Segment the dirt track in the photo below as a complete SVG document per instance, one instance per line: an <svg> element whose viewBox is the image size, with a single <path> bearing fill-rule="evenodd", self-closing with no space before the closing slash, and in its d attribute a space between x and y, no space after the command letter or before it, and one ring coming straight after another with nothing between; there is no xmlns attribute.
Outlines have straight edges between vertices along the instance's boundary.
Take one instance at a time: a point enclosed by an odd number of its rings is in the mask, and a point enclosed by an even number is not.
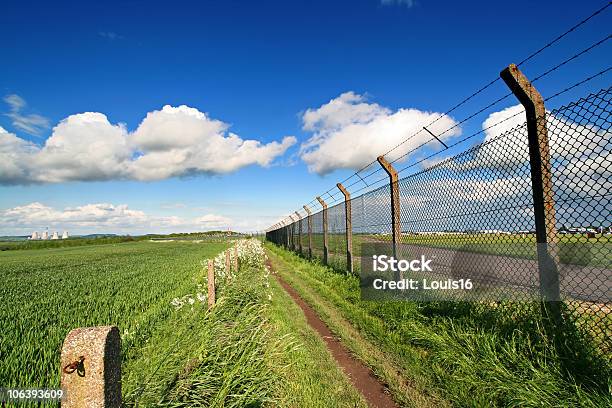
<svg viewBox="0 0 612 408"><path fill-rule="evenodd" d="M309 306L292 287L275 273L273 266L269 263L273 275L284 289L302 310L306 318L308 323L319 335L324 341L327 347L338 364L348 376L354 386L364 397L370 406L384 408L397 408L398 406L393 400L382 383L377 379L369 368L352 356L348 350L332 333L328 327L319 317L312 307Z"/></svg>

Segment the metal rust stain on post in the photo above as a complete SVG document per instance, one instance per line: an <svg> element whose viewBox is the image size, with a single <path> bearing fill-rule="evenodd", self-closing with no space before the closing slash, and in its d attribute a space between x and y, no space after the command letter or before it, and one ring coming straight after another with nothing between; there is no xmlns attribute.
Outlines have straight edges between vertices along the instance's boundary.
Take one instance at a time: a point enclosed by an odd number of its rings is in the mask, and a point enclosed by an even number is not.
<svg viewBox="0 0 612 408"><path fill-rule="evenodd" d="M527 124L535 223L541 294L545 300L559 300L560 295L558 269L556 221L551 165L546 116L546 110L542 96L515 64L511 64L501 72L500 76L516 97L525 108Z"/></svg>
<svg viewBox="0 0 612 408"><path fill-rule="evenodd" d="M121 406L121 362L119 329L115 326L99 326L101 327L78 328L69 332L64 341L61 353L61 386L65 393L61 403L62 407L75 408L113 408Z"/></svg>
<svg viewBox="0 0 612 408"><path fill-rule="evenodd" d="M311 211L308 206L304 205L303 207L307 213L307 218L308 240L308 256L310 260L312 257L312 215Z"/></svg>
<svg viewBox="0 0 612 408"><path fill-rule="evenodd" d="M327 213L328 207L324 200L320 197L315 197L319 202L323 208L322 210L323 222L323 262L326 266L328 263L329 250L328 245L328 217Z"/></svg>
<svg viewBox="0 0 612 408"><path fill-rule="evenodd" d="M207 278L208 284L208 309L211 309L215 304L216 299L215 288L215 281L214 264L213 260L208 260L208 274Z"/></svg>
<svg viewBox="0 0 612 408"><path fill-rule="evenodd" d="M347 272L351 274L353 273L353 267L352 244L352 218L351 197L349 192L341 183L337 183L338 189L343 193L345 200L345 219L346 241L347 263Z"/></svg>

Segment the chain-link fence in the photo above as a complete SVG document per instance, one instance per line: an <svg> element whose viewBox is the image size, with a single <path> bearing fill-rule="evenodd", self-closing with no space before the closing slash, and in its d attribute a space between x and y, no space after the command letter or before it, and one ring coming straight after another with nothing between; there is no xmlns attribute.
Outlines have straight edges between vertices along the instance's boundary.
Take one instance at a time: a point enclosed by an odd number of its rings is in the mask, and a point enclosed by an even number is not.
<svg viewBox="0 0 612 408"><path fill-rule="evenodd" d="M529 130L530 122L507 121L504 131L487 135L483 142L463 152L401 178L396 189L399 199L399 236L395 236L392 215L392 185L388 184L351 199L352 247L354 258L359 257L363 244L394 243L400 257L409 258L418 253L435 260L435 274L442 277L471 279L481 290L458 299L476 301L488 307L506 301L530 303L535 300L546 300L561 304L567 318L604 353L612 352L612 150L611 133L612 89L608 88L552 111L533 121L539 128ZM312 256L321 260L325 258L323 242L326 234L328 243L328 265L346 271L347 257L346 211L344 202L312 214ZM292 224L267 232L267 240L286 246L293 232ZM302 223L302 254L308 256L308 230L306 216ZM441 291L427 293L428 300L449 300ZM327 232L323 229L324 210L328 217ZM517 108L516 117L525 119L524 112ZM530 135L538 133L540 138L535 144ZM355 272L361 266L355 262Z"/></svg>

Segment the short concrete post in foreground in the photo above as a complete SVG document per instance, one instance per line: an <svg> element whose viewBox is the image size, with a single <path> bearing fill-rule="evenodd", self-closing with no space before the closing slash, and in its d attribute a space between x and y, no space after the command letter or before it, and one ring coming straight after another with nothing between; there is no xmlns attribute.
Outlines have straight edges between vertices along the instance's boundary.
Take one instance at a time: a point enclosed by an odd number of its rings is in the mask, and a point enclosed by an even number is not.
<svg viewBox="0 0 612 408"><path fill-rule="evenodd" d="M215 304L216 299L215 288L214 260L208 260L208 280L207 278L208 284L208 309L211 309Z"/></svg>
<svg viewBox="0 0 612 408"><path fill-rule="evenodd" d="M317 199L323 208L322 212L323 220L323 262L326 266L328 263L329 250L328 247L328 216L327 211L328 207L324 200L320 197L317 197Z"/></svg>
<svg viewBox="0 0 612 408"><path fill-rule="evenodd" d="M68 408L112 408L121 406L121 370L120 335L117 326L98 326L100 327L78 328L70 331L64 341L61 353L61 386L64 391L64 395L61 405Z"/></svg>

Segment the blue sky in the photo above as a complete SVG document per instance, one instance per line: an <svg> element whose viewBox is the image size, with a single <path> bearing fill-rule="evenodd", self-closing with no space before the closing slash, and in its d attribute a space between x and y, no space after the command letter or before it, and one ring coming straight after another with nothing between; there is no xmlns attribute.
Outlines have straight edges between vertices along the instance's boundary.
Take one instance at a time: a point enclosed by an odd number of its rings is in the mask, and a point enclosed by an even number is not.
<svg viewBox="0 0 612 408"><path fill-rule="evenodd" d="M388 132L358 133L358 140L372 140L371 148L341 142L351 135L322 147L321 142L354 125L366 123L373 117L381 118L381 130L400 109L413 109L423 113L442 112L494 78L504 66L520 60L601 6L606 2L513 2L510 10L498 2L408 1L355 0L349 1L205 1L193 2L115 1L83 3L3 1L0 23L2 62L0 68L0 124L13 149L18 137L20 155L6 147L0 154L5 163L15 158L14 166L0 169L0 234L28 234L34 229L68 229L77 233L112 232L172 232L224 227L245 230L262 229L334 185L370 154L372 159L406 131L401 126ZM606 11L525 65L524 72L531 77L607 35L611 11ZM31 154L29 149L42 149L62 120L65 126L57 131L57 139L87 149L100 137L125 138L132 147L111 148L119 159L106 162L103 148L90 152L100 167L62 171L71 155ZM606 44L535 84L547 96L609 65L610 46ZM452 124L508 91L500 81L447 119ZM460 127L464 135L481 128L488 115L516 104L512 97ZM610 84L607 75L555 100L552 107ZM180 149L167 144L173 141L180 145L190 130L183 128L183 118L195 118L200 113L193 142ZM88 112L105 114L107 120L85 137L81 133L92 116L74 116ZM150 166L133 165L141 155L169 170L158 176ZM193 162L175 160L170 153L190 152L203 149ZM341 146L337 156L353 157L344 163L329 158L329 146ZM209 151L208 136L224 146L221 150ZM240 137L236 145L218 138L229 138L232 132ZM239 150L244 141L260 142L256 147ZM125 164L125 169L111 171L103 165ZM198 126L218 126L217 131L201 130ZM41 162L20 168L28 159ZM183 104L198 111L178 110ZM340 104L340 111L324 108ZM166 104L176 110L161 111Z"/></svg>

